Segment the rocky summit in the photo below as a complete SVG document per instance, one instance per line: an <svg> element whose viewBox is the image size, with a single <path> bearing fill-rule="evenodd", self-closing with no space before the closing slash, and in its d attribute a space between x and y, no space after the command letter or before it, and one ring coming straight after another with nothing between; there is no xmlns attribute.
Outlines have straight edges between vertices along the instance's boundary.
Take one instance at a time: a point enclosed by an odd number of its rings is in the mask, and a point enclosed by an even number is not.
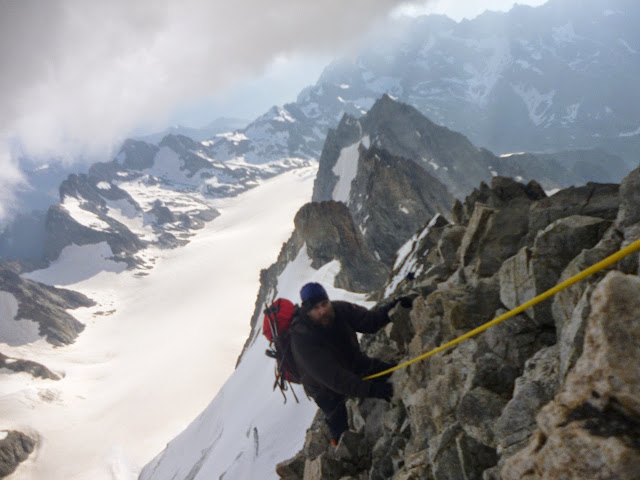
<svg viewBox="0 0 640 480"><path fill-rule="evenodd" d="M348 401L350 428L333 447L320 412L307 432L305 445L296 456L277 465L277 473L283 480L428 480L603 479L637 480L640 476L640 355L638 253L633 254L545 301L445 351L392 373L395 395L390 403L380 400ZM640 209L636 200L640 169L635 169L620 185L596 184L563 190L548 198L537 183L523 184L501 176L477 189L454 207L449 220L437 215L398 251L391 277L380 297L412 293L416 295L411 311L397 306L391 315L393 321L376 335L365 335L361 342L368 355L402 363L453 339L528 300L640 238Z"/></svg>

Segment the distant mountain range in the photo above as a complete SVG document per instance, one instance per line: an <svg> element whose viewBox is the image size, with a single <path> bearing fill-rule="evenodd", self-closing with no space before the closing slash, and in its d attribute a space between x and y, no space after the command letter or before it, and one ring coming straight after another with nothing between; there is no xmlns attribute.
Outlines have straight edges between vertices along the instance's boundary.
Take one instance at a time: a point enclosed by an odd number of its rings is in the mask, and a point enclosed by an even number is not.
<svg viewBox="0 0 640 480"><path fill-rule="evenodd" d="M640 75L640 39L637 34L640 6L631 0L609 0L604 3L573 0L552 0L540 7L517 6L507 13L486 13L473 20L457 23L440 15L401 20L354 57L336 61L325 69L317 83L304 89L293 103L274 107L252 122L234 119L219 119L203 129L194 130L178 127L137 141L158 145L167 133L203 143L197 149L216 163L232 160L244 164L261 164L289 159L292 165L320 157L328 130L337 127L344 114L359 119L384 95L411 106L437 124L464 135L472 145L489 149L493 163L501 162L502 153L534 152L536 159L528 154L510 158L522 166L508 171L492 168L501 175L537 179L547 190L590 181L617 182L638 162L640 143L640 92L635 84ZM31 210L44 210L54 203L59 184L71 172L53 164L45 169L28 168L27 179L34 189L21 193L18 199L20 217L0 235L0 258L22 258L42 253L33 239L42 234L44 213L30 214ZM452 187L451 192L460 199L479 183L477 176L462 181L465 188ZM443 168L437 174L440 179L447 170Z"/></svg>
<svg viewBox="0 0 640 480"><path fill-rule="evenodd" d="M132 137L136 140L139 140L150 143L158 144L166 135L179 135L188 137L196 141L201 141L213 138L217 135L223 133L241 129L251 122L245 119L231 118L221 117L202 127L197 128L180 125L176 125L162 131L155 133Z"/></svg>
<svg viewBox="0 0 640 480"><path fill-rule="evenodd" d="M538 8L517 5L508 13L486 13L470 21L455 22L443 16L429 16L400 21L379 36L358 55L334 62L325 69L316 84L303 90L295 102L274 108L231 136L214 139L209 143L211 155L221 160L240 157L254 164L284 157L318 158L327 129L335 127L344 113L357 117L367 112L378 98L385 94L414 107L432 121L463 134L474 144L500 154L518 152L549 152L598 148L620 156L632 166L637 165L640 142L640 91L636 86L640 73L640 41L636 27L640 19L640 6L631 0L610 0L606 2L585 2L578 0L552 0Z"/></svg>

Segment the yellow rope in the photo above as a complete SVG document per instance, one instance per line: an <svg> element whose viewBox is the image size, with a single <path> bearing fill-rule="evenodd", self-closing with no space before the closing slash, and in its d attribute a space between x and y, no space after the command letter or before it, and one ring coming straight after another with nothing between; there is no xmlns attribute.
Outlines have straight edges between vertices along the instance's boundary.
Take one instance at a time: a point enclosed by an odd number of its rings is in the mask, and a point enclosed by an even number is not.
<svg viewBox="0 0 640 480"><path fill-rule="evenodd" d="M383 376L427 358L453 346L482 332L520 313L597 272L606 268L632 253L640 250L640 239L588 268L508 312L466 333L459 337L408 361L383 371L364 377L364 380L368 380Z"/></svg>

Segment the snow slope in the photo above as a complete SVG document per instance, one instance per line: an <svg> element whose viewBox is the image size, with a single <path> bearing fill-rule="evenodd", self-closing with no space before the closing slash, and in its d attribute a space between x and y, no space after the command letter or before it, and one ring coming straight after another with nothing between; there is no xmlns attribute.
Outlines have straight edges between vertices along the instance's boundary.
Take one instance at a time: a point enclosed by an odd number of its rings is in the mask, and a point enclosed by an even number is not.
<svg viewBox="0 0 640 480"><path fill-rule="evenodd" d="M142 467L205 408L232 372L247 335L259 283L259 271L275 261L280 248L293 229L293 217L301 205L310 199L316 166L285 172L234 198L217 200L212 203L222 214L199 231L187 246L173 250L146 250L150 271L124 271L120 265L108 259L112 254L107 244L68 247L50 268L29 274L31 279L80 291L96 301L98 305L71 312L88 327L73 345L56 349L42 339L15 347L0 341L3 354L40 362L64 377L59 381L35 379L27 375L0 371L0 418L3 429L16 429L39 436L37 451L8 479L15 480L134 480ZM3 311L13 312L9 304Z"/></svg>
<svg viewBox="0 0 640 480"><path fill-rule="evenodd" d="M265 356L265 351L268 346L267 340L256 332L252 343L243 356L239 366L204 412L179 436L168 445L166 450L143 470L139 480L158 480L181 479L200 480L211 479L266 480L279 478L274 469L277 463L291 457L302 448L306 432L317 410L315 403L307 399L300 386L296 388L300 403L296 403L291 393L287 392L289 400L285 404L279 390L273 391L273 361ZM333 261L316 270L311 267L311 262L305 245L294 261L290 263L278 278L276 295L298 301L298 291L303 284L309 281L316 281L325 285L331 299L342 299L369 306L363 295L333 288L334 280L341 267L339 261Z"/></svg>

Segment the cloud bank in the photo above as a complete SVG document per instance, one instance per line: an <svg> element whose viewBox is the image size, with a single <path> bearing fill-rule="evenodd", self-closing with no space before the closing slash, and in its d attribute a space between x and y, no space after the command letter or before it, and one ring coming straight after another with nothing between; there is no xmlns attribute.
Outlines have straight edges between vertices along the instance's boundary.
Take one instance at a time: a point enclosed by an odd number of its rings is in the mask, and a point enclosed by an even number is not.
<svg viewBox="0 0 640 480"><path fill-rule="evenodd" d="M4 68L0 80L0 166L3 172L0 178L0 218L6 211L11 189L20 179L16 158L22 154L40 158L55 157L71 161L82 155L95 157L109 153L136 127L143 125L163 127L173 109L182 103L221 92L235 82L261 74L278 56L326 54L340 49L369 30L374 24L387 18L390 11L401 3L396 0L326 0L322 2L293 0L239 0L235 1L187 0L112 0L108 2L97 0L0 0L0 61Z"/></svg>

